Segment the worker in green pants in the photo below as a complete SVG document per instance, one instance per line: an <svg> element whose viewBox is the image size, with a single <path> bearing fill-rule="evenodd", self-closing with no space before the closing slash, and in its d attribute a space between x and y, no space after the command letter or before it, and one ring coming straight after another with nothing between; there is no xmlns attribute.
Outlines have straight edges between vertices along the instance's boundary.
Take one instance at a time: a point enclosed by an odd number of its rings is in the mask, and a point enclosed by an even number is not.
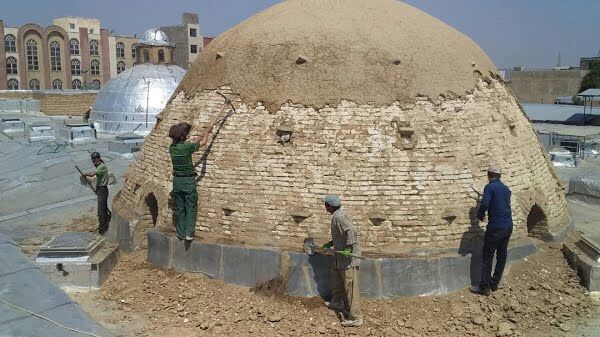
<svg viewBox="0 0 600 337"><path fill-rule="evenodd" d="M192 154L198 151L208 143L208 138L213 129L214 123L211 123L206 129L202 137L191 137L187 142L191 125L186 123L181 123L171 127L169 131L169 136L173 142L169 149L173 168L173 189L171 195L176 207L175 217L176 219L175 227L177 232L177 236L180 240L193 241L194 237L197 209L197 203L198 197L196 189L196 174L192 159Z"/></svg>

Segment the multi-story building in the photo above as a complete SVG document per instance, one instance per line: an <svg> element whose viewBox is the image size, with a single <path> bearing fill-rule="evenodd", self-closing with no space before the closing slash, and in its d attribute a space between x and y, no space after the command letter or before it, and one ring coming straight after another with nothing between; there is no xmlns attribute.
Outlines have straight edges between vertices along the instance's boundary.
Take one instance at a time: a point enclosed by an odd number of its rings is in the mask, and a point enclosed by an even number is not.
<svg viewBox="0 0 600 337"><path fill-rule="evenodd" d="M33 23L17 27L6 27L0 19L0 34L4 47L0 46L0 90L7 89L11 90L22 89L34 90L61 89L99 89L102 85L121 72L136 65L139 59L145 60L136 55L140 39L136 37L111 35L107 29L101 27L99 19L75 17L61 17L53 20L53 24L45 28ZM175 44L172 63L187 70L203 47L203 39L200 33L197 13L183 13L182 25L161 28Z"/></svg>
<svg viewBox="0 0 600 337"><path fill-rule="evenodd" d="M175 44L174 57L174 61L173 63L185 69L189 68L203 48L203 37L201 36L198 15L195 13L182 13L182 24L174 26L162 26L159 29L165 32L170 39Z"/></svg>

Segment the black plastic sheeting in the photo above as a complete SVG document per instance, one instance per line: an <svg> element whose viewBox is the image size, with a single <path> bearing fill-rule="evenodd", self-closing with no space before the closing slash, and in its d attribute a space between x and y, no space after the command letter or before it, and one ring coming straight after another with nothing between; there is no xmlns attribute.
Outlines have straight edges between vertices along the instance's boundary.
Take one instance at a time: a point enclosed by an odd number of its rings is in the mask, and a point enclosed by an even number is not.
<svg viewBox="0 0 600 337"><path fill-rule="evenodd" d="M80 308L78 304L72 301L67 294L48 280L39 269L24 256L19 246L9 238L0 233L0 300L25 309L48 318L65 326L99 336L108 337L112 335ZM90 336L78 332L70 331L21 310L16 309L0 302L0 337L16 336L21 337L45 337L50 336L73 337Z"/></svg>

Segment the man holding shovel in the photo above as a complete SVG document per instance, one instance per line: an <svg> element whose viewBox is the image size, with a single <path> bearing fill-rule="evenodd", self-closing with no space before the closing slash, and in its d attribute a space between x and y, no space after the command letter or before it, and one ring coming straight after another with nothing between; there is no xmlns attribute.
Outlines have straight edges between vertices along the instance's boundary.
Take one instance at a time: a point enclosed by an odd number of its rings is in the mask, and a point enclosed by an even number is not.
<svg viewBox="0 0 600 337"><path fill-rule="evenodd" d="M341 311L345 317L341 324L345 327L357 327L363 324L362 314L360 308L359 271L359 265L360 249L358 241L356 229L349 215L345 210L341 208L341 202L339 196L334 194L325 196L324 200L326 211L332 215L331 224L331 234L332 240L323 246L323 249L329 249L333 247L336 252L331 272L331 278L332 296L331 301L325 304L330 308Z"/></svg>
<svg viewBox="0 0 600 337"><path fill-rule="evenodd" d="M98 233L103 236L109 228L111 213L108 207L107 201L109 193L107 185L108 183L108 170L106 165L98 152L93 152L91 155L92 164L96 167L96 171L84 174L87 177L96 177L96 186L95 193L97 194L98 202L98 210L97 208L99 223Z"/></svg>

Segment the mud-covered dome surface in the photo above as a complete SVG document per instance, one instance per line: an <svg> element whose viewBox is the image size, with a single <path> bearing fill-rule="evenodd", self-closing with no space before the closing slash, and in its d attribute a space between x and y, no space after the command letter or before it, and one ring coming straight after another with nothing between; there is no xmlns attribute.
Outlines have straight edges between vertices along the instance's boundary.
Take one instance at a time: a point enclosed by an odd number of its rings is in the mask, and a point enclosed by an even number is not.
<svg viewBox="0 0 600 337"><path fill-rule="evenodd" d="M271 109L277 108L287 101L319 107L335 104L344 99L356 102L381 104L397 101L408 101L419 95L434 99L450 93L461 95L475 87L478 72L486 77L497 70L485 53L468 37L435 18L411 6L395 0L289 0L276 5L241 23L212 41L198 58L179 88L191 97L196 92L218 88L223 85L229 85L248 103L262 102Z"/></svg>

